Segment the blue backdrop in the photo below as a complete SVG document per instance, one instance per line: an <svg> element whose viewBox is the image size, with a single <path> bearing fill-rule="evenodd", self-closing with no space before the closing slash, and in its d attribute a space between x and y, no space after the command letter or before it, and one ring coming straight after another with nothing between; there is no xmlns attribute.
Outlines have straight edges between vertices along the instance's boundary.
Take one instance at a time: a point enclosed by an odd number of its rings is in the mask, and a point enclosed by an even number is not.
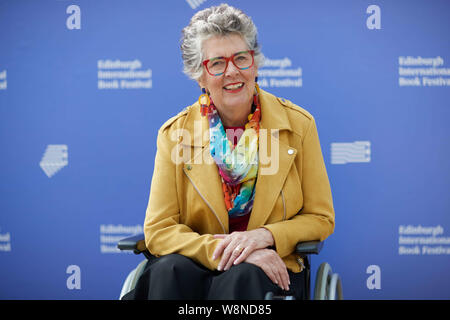
<svg viewBox="0 0 450 320"><path fill-rule="evenodd" d="M167 119L195 101L200 93L198 86L183 74L179 42L181 31L196 11L222 2L213 0L137 1L0 0L0 299L117 299L126 276L143 257L117 252L117 239L142 231L156 149L157 130ZM261 88L304 107L315 116L332 189L336 215L336 232L328 238L320 255L313 258L313 271L325 260L342 277L345 299L450 299L450 201L448 196L450 180L449 150L450 82L449 2L420 0L376 1L227 1L251 16L257 26L267 65L259 70Z"/></svg>

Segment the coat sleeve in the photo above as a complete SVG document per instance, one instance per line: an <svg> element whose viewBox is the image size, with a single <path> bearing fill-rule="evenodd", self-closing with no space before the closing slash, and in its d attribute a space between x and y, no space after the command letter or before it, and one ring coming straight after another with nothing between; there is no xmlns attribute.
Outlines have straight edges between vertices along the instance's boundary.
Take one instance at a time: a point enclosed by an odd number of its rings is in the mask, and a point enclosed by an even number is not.
<svg viewBox="0 0 450 320"><path fill-rule="evenodd" d="M149 199L144 224L145 241L148 249L154 256L160 256L175 253L181 254L190 258L208 268L212 270L217 268L220 259L212 260L212 255L220 239L214 239L212 234L205 234L201 235L194 231L185 224L180 223L180 210L178 201L176 171L176 162L171 160L172 151L176 144L169 135L171 130L164 129L164 125L159 131L157 141L157 149Z"/></svg>
<svg viewBox="0 0 450 320"><path fill-rule="evenodd" d="M297 243L303 241L323 240L333 233L335 224L335 217L331 190L321 149L317 130L314 118L311 118L309 126L305 134L302 145L302 154L296 155L302 157L301 165L301 183L304 201L302 209L294 216L288 220L263 226L272 233L275 241L275 246L277 251L281 257L285 257L293 252Z"/></svg>

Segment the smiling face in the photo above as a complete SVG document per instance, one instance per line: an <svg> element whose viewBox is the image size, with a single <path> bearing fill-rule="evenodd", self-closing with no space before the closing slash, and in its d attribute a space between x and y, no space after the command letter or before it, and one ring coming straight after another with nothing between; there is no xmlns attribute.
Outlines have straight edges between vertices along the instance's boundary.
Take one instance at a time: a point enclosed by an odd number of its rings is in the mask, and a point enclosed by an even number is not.
<svg viewBox="0 0 450 320"><path fill-rule="evenodd" d="M215 105L221 115L225 113L232 119L233 117L240 118L245 117L250 113L255 86L255 78L257 75L257 67L256 65L244 70L239 69L230 61L226 70L222 75L216 76L212 76L204 69L202 76L199 80L199 85L207 90ZM205 60L217 57L229 57L238 52L249 50L243 38L238 33L225 36L214 36L208 39L203 42L203 51Z"/></svg>

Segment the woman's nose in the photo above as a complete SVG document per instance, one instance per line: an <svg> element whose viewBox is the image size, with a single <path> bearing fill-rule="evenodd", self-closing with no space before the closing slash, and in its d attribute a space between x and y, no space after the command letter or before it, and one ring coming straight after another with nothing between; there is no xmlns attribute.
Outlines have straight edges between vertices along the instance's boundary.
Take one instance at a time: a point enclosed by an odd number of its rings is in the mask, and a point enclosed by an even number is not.
<svg viewBox="0 0 450 320"><path fill-rule="evenodd" d="M235 75L239 73L239 69L230 61L228 64L227 69L225 71L225 76L231 76Z"/></svg>

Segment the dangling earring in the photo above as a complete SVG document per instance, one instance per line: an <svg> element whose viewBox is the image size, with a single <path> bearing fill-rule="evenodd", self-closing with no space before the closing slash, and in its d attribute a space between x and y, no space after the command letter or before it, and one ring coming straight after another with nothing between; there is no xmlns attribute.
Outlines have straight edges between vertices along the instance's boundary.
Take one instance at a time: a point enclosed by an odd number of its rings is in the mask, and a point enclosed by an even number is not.
<svg viewBox="0 0 450 320"><path fill-rule="evenodd" d="M258 78L259 77L255 77L255 92L253 98L253 102L255 106L259 105L259 86L257 82Z"/></svg>
<svg viewBox="0 0 450 320"><path fill-rule="evenodd" d="M256 75L255 80L255 89L254 100L256 95L257 96L259 93L259 86L257 82L258 82L258 78Z"/></svg>
<svg viewBox="0 0 450 320"><path fill-rule="evenodd" d="M206 93L206 89L204 88L202 88L202 94L200 95L198 100L200 105L201 113L202 116L206 116L210 103L210 98L208 94Z"/></svg>

